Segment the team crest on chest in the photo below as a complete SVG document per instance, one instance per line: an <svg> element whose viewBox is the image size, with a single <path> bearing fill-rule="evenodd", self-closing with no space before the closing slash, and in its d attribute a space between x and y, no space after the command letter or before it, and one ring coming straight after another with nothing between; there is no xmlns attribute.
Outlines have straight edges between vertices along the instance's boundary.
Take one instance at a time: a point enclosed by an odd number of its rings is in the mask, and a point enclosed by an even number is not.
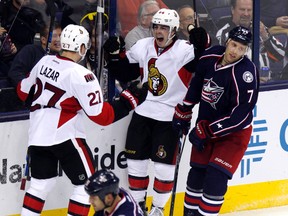
<svg viewBox="0 0 288 216"><path fill-rule="evenodd" d="M158 152L156 154L158 157L162 159L165 158L167 154L165 150L164 151L164 147L165 146L161 145L158 147Z"/></svg>
<svg viewBox="0 0 288 216"><path fill-rule="evenodd" d="M222 87L220 87L211 79L207 80L204 81L206 82L204 85L202 91L202 96L201 94L202 100L203 100L207 102L215 109L216 109L216 105L217 103L220 99L224 92L224 88Z"/></svg>
<svg viewBox="0 0 288 216"><path fill-rule="evenodd" d="M162 74L160 72L156 66L155 67L155 63L156 59L151 59L148 64L149 71L148 78L148 83L149 91L155 96L159 96L163 95L166 91L168 86L168 83L166 77Z"/></svg>

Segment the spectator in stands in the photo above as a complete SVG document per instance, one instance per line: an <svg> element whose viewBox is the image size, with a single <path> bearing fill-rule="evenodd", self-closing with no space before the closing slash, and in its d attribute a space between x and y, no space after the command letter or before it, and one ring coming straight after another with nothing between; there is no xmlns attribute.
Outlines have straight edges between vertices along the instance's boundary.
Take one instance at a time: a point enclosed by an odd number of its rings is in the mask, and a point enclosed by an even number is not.
<svg viewBox="0 0 288 216"><path fill-rule="evenodd" d="M276 40L276 38L270 35L268 28L260 21L260 54L259 58L260 64L260 78L261 82L267 82L271 78L278 79L273 75L273 71L271 71L270 62L271 61L275 62L279 62L283 60L285 53L283 44ZM229 31L233 29L234 27L239 26L243 26L247 28L252 28L252 18L253 0L231 0L231 5L232 19L220 29L216 34L218 40L220 45L225 45L227 40ZM264 74L261 74L261 68L268 70L268 73ZM249 49L247 54L250 59L252 55L251 49Z"/></svg>
<svg viewBox="0 0 288 216"><path fill-rule="evenodd" d="M279 26L283 28L288 28L288 1L286 0L261 0L260 3L260 13L262 22L269 28L273 26Z"/></svg>
<svg viewBox="0 0 288 216"><path fill-rule="evenodd" d="M183 5L177 9L178 15L179 13L180 21L179 30L177 34L178 38L181 39L189 39L189 34L187 28L189 24L195 25L195 15L193 7L192 7L189 5Z"/></svg>
<svg viewBox="0 0 288 216"><path fill-rule="evenodd" d="M10 1L0 1L0 8L1 26L7 31L9 36L11 40L16 46L17 52L14 51L12 55L6 56L2 60L8 67L5 73L7 73L14 57L25 45L29 44L33 44L35 34L40 31L40 29L46 25L40 12L26 6L30 2L26 0L12 0Z"/></svg>
<svg viewBox="0 0 288 216"><path fill-rule="evenodd" d="M2 27L0 27L0 77L3 78L7 77L7 73L9 69L9 61L6 61L17 52L17 49L15 45L11 40L11 39L7 33L7 30Z"/></svg>
<svg viewBox="0 0 288 216"><path fill-rule="evenodd" d="M27 1L23 0L12 0L4 4L2 8L1 15L1 25L8 31L10 36L12 40L15 44L17 48L18 53L22 47L28 44L32 44L34 41L34 37L37 32L40 32L40 30L45 24L41 13L33 9L26 6Z"/></svg>
<svg viewBox="0 0 288 216"><path fill-rule="evenodd" d="M134 28L137 24L137 14L138 9L140 6L145 0L121 0L121 4L117 4L117 9L120 26L121 32L122 37L126 38L125 37L130 30ZM156 0L161 8L167 8L166 4L162 2L164 1L162 0Z"/></svg>
<svg viewBox="0 0 288 216"><path fill-rule="evenodd" d="M19 82L23 79L27 77L28 74L36 64L46 53L46 49L48 38L49 32L49 28L45 26L40 32L40 39L41 45L29 44L23 47L13 60L12 65L8 73L8 76L11 81L13 86L16 87ZM61 48L60 41L60 36L62 30L59 23L54 23L54 29L52 35L52 39L50 45L50 54L56 54L60 52ZM33 89L31 91L31 97L27 97L26 106L29 107L32 101ZM14 97L17 97L16 92Z"/></svg>
<svg viewBox="0 0 288 216"><path fill-rule="evenodd" d="M148 37L152 37L151 25L151 21L154 14L160 9L159 6L158 2L155 0L145 0L140 6L138 10L138 15L137 17L138 25L134 27L131 31L129 31L125 38L125 46L126 50L129 50L133 44L137 42L140 39Z"/></svg>
<svg viewBox="0 0 288 216"><path fill-rule="evenodd" d="M87 53L83 62L83 66L90 70L91 71L95 74L97 68L97 64L98 56L97 58L98 52L97 48L96 39L97 35L95 34L96 30L94 26L89 27L91 28L90 33L89 31L91 42L91 46ZM104 35L103 42L105 42L108 37L108 33L105 31L104 30L103 37Z"/></svg>
<svg viewBox="0 0 288 216"><path fill-rule="evenodd" d="M45 26L40 32L40 39L41 45L30 44L23 47L21 50L16 56L13 61L13 63L9 71L8 75L12 82L15 87L17 86L18 82L25 78L27 75L41 58L46 54L46 49L48 38L49 32L49 28ZM50 46L50 54L57 54L61 49L60 41L61 29L60 25L57 23L55 23Z"/></svg>

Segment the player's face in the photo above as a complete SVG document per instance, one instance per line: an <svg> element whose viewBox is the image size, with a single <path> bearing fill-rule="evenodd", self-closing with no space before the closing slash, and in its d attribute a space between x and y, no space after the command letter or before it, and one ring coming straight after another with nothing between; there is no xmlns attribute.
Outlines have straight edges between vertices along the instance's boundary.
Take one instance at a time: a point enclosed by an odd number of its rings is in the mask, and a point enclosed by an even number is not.
<svg viewBox="0 0 288 216"><path fill-rule="evenodd" d="M252 11L253 9L252 0L237 0L236 3L235 8L232 8L232 20L236 25L240 25L245 27L249 27L251 23L252 17Z"/></svg>
<svg viewBox="0 0 288 216"><path fill-rule="evenodd" d="M227 41L226 48L224 56L224 61L228 64L230 64L237 61L244 56L247 50L248 46L242 44L236 41L230 39Z"/></svg>
<svg viewBox="0 0 288 216"><path fill-rule="evenodd" d="M169 38L170 28L169 26L153 24L152 29L153 27L153 33L154 37L156 40L157 45L161 48L165 48L166 47L172 43L172 41L171 39L168 43ZM172 32L170 36L170 38L176 33L174 32Z"/></svg>
<svg viewBox="0 0 288 216"><path fill-rule="evenodd" d="M96 212L99 211L103 210L105 207L105 206L101 199L97 196L90 196L89 201L90 203L93 207Z"/></svg>
<svg viewBox="0 0 288 216"><path fill-rule="evenodd" d="M60 52L61 48L60 38L61 32L61 28L56 28L58 29L54 29L53 31L51 44L50 49L55 52Z"/></svg>

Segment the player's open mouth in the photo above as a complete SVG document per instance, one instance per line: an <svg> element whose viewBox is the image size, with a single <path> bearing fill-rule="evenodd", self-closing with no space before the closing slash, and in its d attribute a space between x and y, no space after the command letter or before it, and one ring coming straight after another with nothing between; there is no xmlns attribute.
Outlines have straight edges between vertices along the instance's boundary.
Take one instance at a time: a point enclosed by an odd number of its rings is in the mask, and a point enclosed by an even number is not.
<svg viewBox="0 0 288 216"><path fill-rule="evenodd" d="M157 37L156 40L161 43L162 42L164 41L164 38L162 37Z"/></svg>
<svg viewBox="0 0 288 216"><path fill-rule="evenodd" d="M61 47L61 46L60 42L55 42L54 45L56 47Z"/></svg>

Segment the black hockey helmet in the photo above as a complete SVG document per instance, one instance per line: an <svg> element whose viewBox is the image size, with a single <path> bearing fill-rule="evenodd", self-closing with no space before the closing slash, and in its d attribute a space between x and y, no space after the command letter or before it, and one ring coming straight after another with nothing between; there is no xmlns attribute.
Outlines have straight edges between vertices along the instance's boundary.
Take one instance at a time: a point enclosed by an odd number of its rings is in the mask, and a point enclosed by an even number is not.
<svg viewBox="0 0 288 216"><path fill-rule="evenodd" d="M252 35L251 31L247 28L242 26L238 26L229 31L229 37L227 38L230 38L235 41L242 43L244 45L249 45L251 43L252 39Z"/></svg>
<svg viewBox="0 0 288 216"><path fill-rule="evenodd" d="M104 199L106 195L111 193L114 197L119 193L119 179L113 172L103 169L104 170L99 170L97 171L90 177L89 178L85 184L85 190L88 194L94 196L98 196L104 203Z"/></svg>

